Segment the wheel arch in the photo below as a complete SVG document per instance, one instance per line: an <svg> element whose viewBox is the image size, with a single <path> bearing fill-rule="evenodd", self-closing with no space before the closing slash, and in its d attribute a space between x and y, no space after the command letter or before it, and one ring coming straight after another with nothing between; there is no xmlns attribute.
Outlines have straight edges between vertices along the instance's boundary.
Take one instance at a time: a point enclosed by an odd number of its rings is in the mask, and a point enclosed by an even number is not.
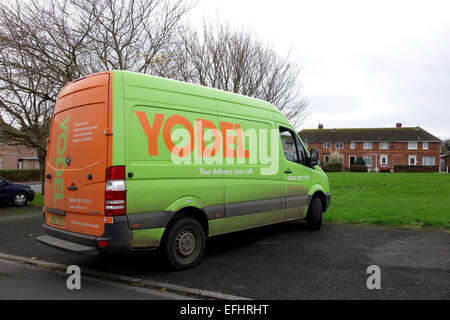
<svg viewBox="0 0 450 320"><path fill-rule="evenodd" d="M197 221L202 227L205 233L206 238L207 237L209 233L209 228L208 219L206 214L203 210L198 208L194 206L187 206L180 209L173 214L170 218L167 224L164 234L166 234L170 226L175 220L180 218L183 217L189 217Z"/></svg>
<svg viewBox="0 0 450 320"><path fill-rule="evenodd" d="M312 186L308 194L310 198L309 204L315 196L320 198L322 205L322 209L324 213L327 209L326 202L326 193L322 185L318 184Z"/></svg>
<svg viewBox="0 0 450 320"><path fill-rule="evenodd" d="M324 192L320 190L318 190L311 196L311 200L316 197L320 199L322 206L322 210L323 214L327 209L326 204L326 197Z"/></svg>

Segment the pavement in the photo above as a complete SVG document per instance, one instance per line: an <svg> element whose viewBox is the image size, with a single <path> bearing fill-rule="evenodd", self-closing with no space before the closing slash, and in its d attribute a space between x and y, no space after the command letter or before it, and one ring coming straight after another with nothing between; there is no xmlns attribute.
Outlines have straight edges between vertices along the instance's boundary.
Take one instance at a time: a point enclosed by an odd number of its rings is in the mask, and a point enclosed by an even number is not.
<svg viewBox="0 0 450 320"><path fill-rule="evenodd" d="M175 272L167 271L158 251L117 253L97 256L79 256L56 250L37 243L36 237L43 234L41 208L29 207L24 208L0 207L0 253L67 265L78 265L83 270L95 270L116 276L123 276L152 282L256 299L450 299L450 231L427 228L413 230L402 228L360 225L350 225L325 223L320 231L316 232L307 230L304 222L286 223L215 237L208 240L203 260L196 268ZM366 269L371 265L378 265L381 271L381 289L369 290L366 285L369 275Z"/></svg>
<svg viewBox="0 0 450 320"><path fill-rule="evenodd" d="M89 300L93 299L98 300L185 300L185 296L144 288L137 287L98 279L84 276L81 272L80 281L80 289L73 289L69 290L66 283L68 278L71 274L68 274L12 261L0 260L0 300L34 300L38 299L69 300Z"/></svg>
<svg viewBox="0 0 450 320"><path fill-rule="evenodd" d="M24 184L30 186L32 190L36 193L41 193L42 191L42 186L40 181L36 182L26 182L22 183L18 182L21 184Z"/></svg>

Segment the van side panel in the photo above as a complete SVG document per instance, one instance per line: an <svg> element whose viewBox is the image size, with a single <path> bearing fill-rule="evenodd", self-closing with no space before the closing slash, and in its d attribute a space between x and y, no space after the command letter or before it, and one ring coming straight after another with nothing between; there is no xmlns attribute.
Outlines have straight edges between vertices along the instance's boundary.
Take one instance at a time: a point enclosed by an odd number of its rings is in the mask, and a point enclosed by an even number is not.
<svg viewBox="0 0 450 320"><path fill-rule="evenodd" d="M279 159L279 150L271 150L272 130L274 126L272 119L272 111L266 107L264 103L258 104L251 104L240 96L232 97L221 91L214 91L218 108L220 122L233 124L235 130L231 132L235 143L231 143L224 148L234 150L234 156L225 158L224 170L229 173L224 176L225 194L225 216L223 232L228 232L278 222L284 220L284 209L282 208L280 174L278 169ZM242 141L244 146L237 146L238 141ZM269 158L263 163L262 155ZM238 137L237 125L241 132Z"/></svg>
<svg viewBox="0 0 450 320"><path fill-rule="evenodd" d="M183 129L184 133L195 135L196 121L200 121L208 126L218 126L217 112L214 98L210 90L196 86L122 71L123 81L124 139L120 138L124 142L123 150L125 155L117 158L114 151L114 163L118 165L126 164L126 173L132 172L132 177L126 176L127 196L127 214L130 228L133 232L133 247L150 247L159 244L155 236L162 235L161 228L165 227L175 210L183 207L194 206L200 209L219 207L209 213L216 219L221 218L218 214L223 214L224 197L223 192L223 177L211 173L215 169L221 169L222 165L210 165L196 162L194 158L199 156L198 142L194 140L194 145L186 150L185 158L188 162L178 165L173 163L170 140L176 141L182 137L176 137L177 129ZM122 148L118 143L113 148ZM211 147L207 140L205 147ZM210 130L205 127L204 132Z"/></svg>
<svg viewBox="0 0 450 320"><path fill-rule="evenodd" d="M305 204L299 205L298 196L285 192L285 175L281 168L283 153L281 145L277 144L278 150L271 150L272 131L278 143L280 139L278 124L292 128L284 116L272 105L263 101L186 83L124 71L114 71L113 94L113 126L114 132L113 165L126 165L127 209L128 224L133 234L132 247L141 248L157 246L171 217L179 210L188 207L198 208L208 218L209 236L278 222L286 220L286 204L291 205L289 218L304 216ZM246 132L254 130L257 141L256 159L249 154L250 138ZM262 130L266 132L265 163L261 159L261 146L264 142L259 141ZM200 157L205 149L214 150L207 160ZM220 146L215 145L214 130L220 131ZM307 199L306 191L310 188L305 188L303 198ZM301 215L295 212L300 205ZM225 155L231 150L232 156Z"/></svg>

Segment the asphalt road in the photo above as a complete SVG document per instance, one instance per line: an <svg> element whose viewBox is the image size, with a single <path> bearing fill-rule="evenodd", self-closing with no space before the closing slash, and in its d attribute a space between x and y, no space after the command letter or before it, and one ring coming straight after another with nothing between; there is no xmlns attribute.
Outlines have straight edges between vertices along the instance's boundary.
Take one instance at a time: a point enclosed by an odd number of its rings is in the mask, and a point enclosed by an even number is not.
<svg viewBox="0 0 450 320"><path fill-rule="evenodd" d="M0 300L28 300L41 299L64 300L114 300L174 300L185 299L185 297L169 293L164 293L149 289L130 286L108 281L87 277L82 275L79 289L68 290L66 283L69 274L65 274L61 272L56 272L41 268L9 261L0 260Z"/></svg>
<svg viewBox="0 0 450 320"><path fill-rule="evenodd" d="M221 236L209 239L203 260L196 268L177 272L167 272L157 252L143 252L121 253L91 257L73 255L50 248L36 242L35 237L43 234L40 208L20 208L0 207L0 252L68 265L75 264L83 268L195 288L260 299L450 299L450 233L431 229L413 230L386 227L325 224L319 232L307 231L303 222L287 223ZM368 276L367 267L371 265L378 265L381 270L381 290L369 290L366 285Z"/></svg>

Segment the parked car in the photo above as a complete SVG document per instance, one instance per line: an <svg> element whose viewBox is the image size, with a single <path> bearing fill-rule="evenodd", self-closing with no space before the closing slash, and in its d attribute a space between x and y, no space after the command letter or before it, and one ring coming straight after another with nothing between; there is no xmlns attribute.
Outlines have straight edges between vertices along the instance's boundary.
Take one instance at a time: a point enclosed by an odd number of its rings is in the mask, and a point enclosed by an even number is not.
<svg viewBox="0 0 450 320"><path fill-rule="evenodd" d="M383 164L384 165L380 165L379 170L379 172L391 172L391 168L392 170L391 166Z"/></svg>
<svg viewBox="0 0 450 320"><path fill-rule="evenodd" d="M0 178L0 203L12 203L17 206L22 206L26 205L28 201L33 201L35 194L33 190L32 190L30 186L21 184L13 183L1 177Z"/></svg>

